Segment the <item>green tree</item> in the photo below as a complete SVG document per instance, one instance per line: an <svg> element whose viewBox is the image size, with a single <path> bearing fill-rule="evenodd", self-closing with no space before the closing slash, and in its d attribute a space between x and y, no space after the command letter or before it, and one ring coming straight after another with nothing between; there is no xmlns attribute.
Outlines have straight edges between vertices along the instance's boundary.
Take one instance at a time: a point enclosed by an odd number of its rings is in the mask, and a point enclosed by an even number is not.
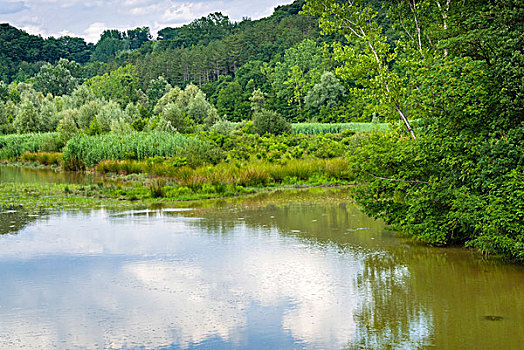
<svg viewBox="0 0 524 350"><path fill-rule="evenodd" d="M107 62L125 49L125 43L123 40L110 37L104 37L106 38L101 38L97 44L92 56L92 60L96 61Z"/></svg>
<svg viewBox="0 0 524 350"><path fill-rule="evenodd" d="M358 1L341 4L335 1L309 0L306 7L309 13L317 13L325 30L346 33L349 43L335 44L335 55L341 63L339 73L357 77L372 98L382 104L389 105L392 112L419 117L417 139L411 140L398 130L387 134L374 134L364 139L352 157L353 169L360 181L354 192L358 201L369 215L382 218L393 227L420 240L434 245L463 244L476 247L486 253L495 253L520 262L524 261L524 220L522 213L524 134L524 116L511 99L521 104L524 72L523 38L520 31L524 23L521 4L516 1L469 1L459 2L393 1L387 4L389 12L397 18L395 26L402 29L401 38L393 50L382 37L380 26L374 21L375 11Z"/></svg>
<svg viewBox="0 0 524 350"><path fill-rule="evenodd" d="M41 124L41 131L50 132L55 131L58 124L59 118L58 111L54 102L52 99L46 98L42 102L39 113L39 116Z"/></svg>
<svg viewBox="0 0 524 350"><path fill-rule="evenodd" d="M251 109L253 112L255 114L262 111L264 107L265 98L264 94L261 90L257 89L255 89L252 94L252 95L249 100L250 100L251 104Z"/></svg>
<svg viewBox="0 0 524 350"><path fill-rule="evenodd" d="M393 110L400 116L412 138L417 138L408 119L409 97L413 90L409 88L408 76L399 74L391 68L397 56L384 34L380 25L377 21L377 13L367 1L361 0L339 3L329 0L312 0L306 2L304 9L307 14L320 16L320 26L325 34L339 33L345 36L347 43L337 42L333 43L333 57L342 64L337 69L337 73L345 79L352 79L357 85L365 87L361 92L369 94L370 98ZM418 49L421 54L426 50L421 45ZM398 46L405 49L406 44Z"/></svg>
<svg viewBox="0 0 524 350"><path fill-rule="evenodd" d="M90 128L97 115L100 113L102 105L100 102L94 100L90 101L83 105L78 109L77 122L80 129L84 129L86 130ZM95 123L98 131L98 127L100 124L100 133L104 130L97 119Z"/></svg>
<svg viewBox="0 0 524 350"><path fill-rule="evenodd" d="M19 134L27 133L36 132L40 131L41 125L41 121L39 117L38 110L32 102L28 100L24 100L18 111L14 120L13 125L16 130Z"/></svg>
<svg viewBox="0 0 524 350"><path fill-rule="evenodd" d="M136 102L138 99L138 95L137 91L139 86L139 82L137 74L136 67L132 65L128 65L101 76L96 76L90 79L85 83L93 92L97 98L110 100L118 103L122 106L126 106L129 102Z"/></svg>
<svg viewBox="0 0 524 350"><path fill-rule="evenodd" d="M345 89L333 73L329 72L324 72L321 77L320 82L314 85L312 90L309 91L305 99L305 105L310 108L318 110L325 105L328 109L334 108L340 100L344 93Z"/></svg>
<svg viewBox="0 0 524 350"><path fill-rule="evenodd" d="M248 118L250 114L249 102L246 100L244 92L241 86L238 82L235 81L230 83L223 89L219 91L217 102L218 115L226 116L228 120L237 121Z"/></svg>
<svg viewBox="0 0 524 350"><path fill-rule="evenodd" d="M194 123L190 117L177 105L173 103L169 103L164 109L161 115L160 121L156 128L157 130L161 129L167 131L171 128L181 133L185 133L190 131Z"/></svg>
<svg viewBox="0 0 524 350"><path fill-rule="evenodd" d="M291 132L291 126L286 120L286 119L276 112L268 110L262 109L262 110L254 114L253 126L254 132L260 134L258 135L263 135L267 133L271 134L278 135Z"/></svg>
<svg viewBox="0 0 524 350"><path fill-rule="evenodd" d="M12 101L2 102L0 100L0 134L10 134L15 132L13 124L14 117L16 113L16 107Z"/></svg>
<svg viewBox="0 0 524 350"><path fill-rule="evenodd" d="M39 72L35 77L34 88L45 94L50 93L55 96L60 96L66 94L70 94L78 84L77 80L71 75L70 71L60 63L55 66L48 64L41 67Z"/></svg>
<svg viewBox="0 0 524 350"><path fill-rule="evenodd" d="M170 90L160 99L154 109L154 113L163 115L168 121L171 121L172 125L180 131L179 123L166 117L166 109L169 105L169 114L172 115L183 116L182 120L187 117L192 121L192 123L200 124L204 123L210 126L213 124L217 116L216 109L206 100L205 95L197 86L189 84L183 91L177 87Z"/></svg>
<svg viewBox="0 0 524 350"><path fill-rule="evenodd" d="M149 84L149 88L145 91L151 105L154 106L161 97L165 95L168 91L172 89L171 85L160 75L158 78L151 80Z"/></svg>
<svg viewBox="0 0 524 350"><path fill-rule="evenodd" d="M278 62L274 69L272 87L278 98L283 100L288 104L296 108L294 113L301 115L303 111L303 102L307 93L318 80L323 69L323 54L322 50L313 40L307 39L286 51L282 62Z"/></svg>
<svg viewBox="0 0 524 350"><path fill-rule="evenodd" d="M108 132L111 130L111 126L113 121L122 119L127 121L127 116L118 104L113 102L108 102L110 103L103 104L100 110L96 116L97 121L101 126L103 132Z"/></svg>
<svg viewBox="0 0 524 350"><path fill-rule="evenodd" d="M60 113L63 117L58 124L57 128L57 132L59 133L62 143L66 144L71 138L79 133L79 129L75 120L76 116L75 115L75 111L67 110Z"/></svg>

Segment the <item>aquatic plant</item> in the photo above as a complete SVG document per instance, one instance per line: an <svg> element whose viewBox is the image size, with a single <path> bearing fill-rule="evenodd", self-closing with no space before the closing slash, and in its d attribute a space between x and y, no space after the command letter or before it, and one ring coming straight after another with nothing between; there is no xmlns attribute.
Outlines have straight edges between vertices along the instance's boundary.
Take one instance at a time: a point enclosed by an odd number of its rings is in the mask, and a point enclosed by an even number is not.
<svg viewBox="0 0 524 350"><path fill-rule="evenodd" d="M109 134L91 136L85 135L77 136L70 140L64 149L63 161L65 169L76 170L96 165L104 160L118 160L129 159L144 160L155 156L168 157L177 157L185 156L192 165L197 166L205 162L215 163L223 157L222 153L214 147L210 143L178 134L163 132L137 133L139 132L125 135Z"/></svg>
<svg viewBox="0 0 524 350"><path fill-rule="evenodd" d="M353 122L355 123L296 123L291 125L292 131L297 134L302 134L311 135L331 133L341 133L345 130L351 130L357 132L370 132L375 130L382 131L387 131L389 127L387 123L359 123Z"/></svg>
<svg viewBox="0 0 524 350"><path fill-rule="evenodd" d="M60 151L64 144L60 142L58 133L30 133L19 135L20 134L4 135L0 136L0 159L6 160L13 159L18 159L23 153L28 152L36 153L37 152L55 152Z"/></svg>

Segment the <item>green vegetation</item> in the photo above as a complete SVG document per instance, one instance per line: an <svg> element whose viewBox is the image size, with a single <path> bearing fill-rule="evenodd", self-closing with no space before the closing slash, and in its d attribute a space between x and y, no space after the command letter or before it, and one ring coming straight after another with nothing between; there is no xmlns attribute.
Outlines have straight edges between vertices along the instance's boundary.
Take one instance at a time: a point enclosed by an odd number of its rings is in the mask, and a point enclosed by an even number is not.
<svg viewBox="0 0 524 350"><path fill-rule="evenodd" d="M524 202L522 198L524 186L524 134L523 91L524 63L522 27L524 23L523 8L517 1L478 1L421 3L398 1L389 2L384 6L395 14L394 25L400 32L400 41L393 45L384 34L375 12L366 1L352 1L336 6L339 2L328 0L308 0L305 9L308 14L319 16L322 31L344 35L347 40L333 44L333 58L339 63L336 72L343 79L353 79L361 96L372 101L386 114L399 116L408 132L374 133L363 139L350 158L357 181L355 197L369 215L382 218L396 229L427 243L440 246L462 244L524 263ZM410 121L419 118L419 125L413 130Z"/></svg>
<svg viewBox="0 0 524 350"><path fill-rule="evenodd" d="M0 159L6 160L11 159L18 159L23 153L28 152L55 151L60 150L63 144L61 144L57 133L45 133L41 134L5 135L0 136Z"/></svg>
<svg viewBox="0 0 524 350"><path fill-rule="evenodd" d="M196 138L191 138L178 134L163 132L140 133L136 132L128 134L110 134L90 136L86 135L76 136L69 141L64 149L63 163L66 169L79 170L93 166L104 160L136 159L141 160L157 156L162 157L186 157L189 164L196 166L206 162L215 163L222 159L222 154L211 145Z"/></svg>
<svg viewBox="0 0 524 350"><path fill-rule="evenodd" d="M355 197L369 215L383 218L389 225L425 243L442 246L462 244L518 261L524 262L524 178L524 107L523 7L516 0L447 2L363 1L306 0L279 7L272 16L257 21L245 20L235 23L221 13L210 14L180 28L164 28L153 41L148 28L105 31L95 46L71 39L72 48L49 52L43 48L64 46L64 39L37 39L6 24L0 27L0 124L0 159L56 164L72 170L90 169L102 173L136 174L163 178L139 189L121 189L123 198L214 196L239 193L240 189L291 184L324 184L356 182Z"/></svg>
<svg viewBox="0 0 524 350"><path fill-rule="evenodd" d="M357 132L363 132L380 131L384 132L388 130L388 123L295 123L290 125L293 132L298 134L300 133L308 135L323 134L329 133L334 134L341 133L347 130Z"/></svg>

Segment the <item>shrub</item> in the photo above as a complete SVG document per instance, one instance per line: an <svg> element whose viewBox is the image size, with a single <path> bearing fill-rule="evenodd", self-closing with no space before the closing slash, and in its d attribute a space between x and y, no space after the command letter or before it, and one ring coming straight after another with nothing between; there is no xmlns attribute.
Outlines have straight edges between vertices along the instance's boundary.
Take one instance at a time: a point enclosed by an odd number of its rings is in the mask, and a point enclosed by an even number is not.
<svg viewBox="0 0 524 350"><path fill-rule="evenodd" d="M278 135L291 132L291 125L279 114L273 111L263 109L255 114L253 124L254 132L260 134L258 135L263 135L267 133L271 134Z"/></svg>

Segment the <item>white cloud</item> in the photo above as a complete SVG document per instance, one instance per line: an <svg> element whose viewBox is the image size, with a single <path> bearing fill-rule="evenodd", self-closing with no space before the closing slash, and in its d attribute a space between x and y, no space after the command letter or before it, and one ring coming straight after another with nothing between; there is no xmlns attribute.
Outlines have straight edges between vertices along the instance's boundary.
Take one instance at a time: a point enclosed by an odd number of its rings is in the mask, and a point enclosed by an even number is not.
<svg viewBox="0 0 524 350"><path fill-rule="evenodd" d="M35 35L40 35L44 37L47 37L48 35L47 31L45 29L38 25L34 25L28 24L30 25L25 25L20 28L30 34Z"/></svg>
<svg viewBox="0 0 524 350"><path fill-rule="evenodd" d="M85 34L84 37L87 42L91 42L95 43L99 40L100 36L104 30L108 29L108 28L104 23L96 22L97 23L93 23L86 29L84 31Z"/></svg>
<svg viewBox="0 0 524 350"><path fill-rule="evenodd" d="M217 252L213 236L199 234L198 218L184 217L161 217L153 212L145 216L111 217L95 213L82 219L84 226L78 224L78 220L66 214L49 222L30 226L18 235L3 237L0 247L0 257L8 261L22 259L29 272L40 265L40 257L54 256L75 257L75 269L66 268L62 271L52 271L51 265L41 265L38 276L52 274L52 279L10 274L11 278L3 281L4 293L1 306L10 309L19 308L24 311L14 318L0 319L0 348L8 342L18 340L20 346L33 343L35 329L40 333L41 348L54 348L63 341L75 348L126 348L136 344L151 348L165 347L174 342L184 347L215 338L237 344L251 319L250 308L254 305L271 309L276 305L286 305L285 310L272 321L298 341L307 343L316 348L341 348L354 336L356 325L353 316L359 305L354 279L347 277L357 275L363 268L359 262L348 263L348 259L333 259L325 249L310 249L298 239L289 238L284 244L275 244L276 230L259 235L256 244L248 245L234 239L226 241ZM240 223L231 233L233 238L237 229L245 230ZM30 279L32 288L28 288L25 279ZM39 305L43 303L47 306L44 313Z"/></svg>
<svg viewBox="0 0 524 350"><path fill-rule="evenodd" d="M133 15L140 16L156 13L158 12L160 6L156 4L152 4L152 5L138 7L134 7L129 10L129 13Z"/></svg>
<svg viewBox="0 0 524 350"><path fill-rule="evenodd" d="M0 14L2 14L2 22L7 22L19 28L26 27L34 34L46 36L50 33L68 32L83 37L88 41L97 42L101 29L93 24L105 23L105 29L128 29L146 26L151 27L153 35L158 30L168 26L179 26L190 22L195 19L213 12L221 12L234 20L240 20L244 17L255 19L270 15L275 6L291 2L291 0L255 0L251 1L239 0L224 1L220 0L99 0L93 1L75 0L0 0ZM40 23L32 23L29 18L34 16L43 19Z"/></svg>
<svg viewBox="0 0 524 350"><path fill-rule="evenodd" d="M189 21L200 16L199 11L203 7L199 4L189 3L182 3L178 5L173 5L169 8L165 9L160 19L165 22L181 21Z"/></svg>

